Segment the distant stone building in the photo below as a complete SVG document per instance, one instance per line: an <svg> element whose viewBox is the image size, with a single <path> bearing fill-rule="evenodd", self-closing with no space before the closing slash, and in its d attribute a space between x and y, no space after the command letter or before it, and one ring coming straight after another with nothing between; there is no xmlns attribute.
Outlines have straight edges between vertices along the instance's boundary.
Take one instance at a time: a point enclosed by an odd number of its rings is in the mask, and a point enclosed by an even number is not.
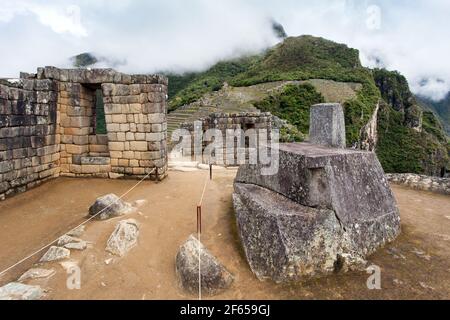
<svg viewBox="0 0 450 320"><path fill-rule="evenodd" d="M21 78L16 80L1 80L0 85L0 200L11 194L24 191L50 178L61 176L85 176L114 178L123 176L140 177L152 172L152 177L160 179L165 177L167 169L166 119L167 109L167 78L157 75L128 75L109 69L60 69L53 67L38 68L36 74L21 73Z"/></svg>
<svg viewBox="0 0 450 320"><path fill-rule="evenodd" d="M191 155L193 159L205 163L209 163L230 166L236 166L245 163L249 156L250 152L256 152L258 136L264 135L269 143L271 139L273 117L271 113L267 112L244 112L235 114L223 113L212 113L207 117L200 119L193 123L186 123L181 125L181 129L187 130L189 134L187 139L191 139L191 143L182 150L184 155ZM214 148L211 159L205 149L214 143L206 134L209 129L217 129L221 136L221 143L217 145L223 146L221 157L218 153L218 148ZM200 131L201 137L194 134L196 129ZM242 130L239 136L237 130ZM262 133L260 130L266 130Z"/></svg>

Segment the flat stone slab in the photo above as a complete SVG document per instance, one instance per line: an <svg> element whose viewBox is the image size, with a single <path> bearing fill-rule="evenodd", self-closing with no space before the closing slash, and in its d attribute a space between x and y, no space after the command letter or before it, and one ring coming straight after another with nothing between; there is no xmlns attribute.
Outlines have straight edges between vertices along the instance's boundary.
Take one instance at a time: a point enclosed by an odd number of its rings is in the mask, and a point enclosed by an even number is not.
<svg viewBox="0 0 450 320"><path fill-rule="evenodd" d="M37 300L42 297L44 293L42 289L38 286L33 286L20 283L16 282L12 282L0 288L0 300Z"/></svg>
<svg viewBox="0 0 450 320"><path fill-rule="evenodd" d="M31 279L51 278L49 277L51 277L56 273L54 269L45 269L37 268L34 268L30 269L21 276L18 281L21 282Z"/></svg>
<svg viewBox="0 0 450 320"><path fill-rule="evenodd" d="M81 157L81 159L80 160L82 165L109 165L110 163L110 158L108 157Z"/></svg>
<svg viewBox="0 0 450 320"><path fill-rule="evenodd" d="M197 294L199 290L199 264L200 262L201 285L202 293L209 295L214 295L230 287L234 279L231 273L205 248L201 242L192 235L191 235L185 243L180 248L176 257L176 273L180 286L185 290L193 294Z"/></svg>

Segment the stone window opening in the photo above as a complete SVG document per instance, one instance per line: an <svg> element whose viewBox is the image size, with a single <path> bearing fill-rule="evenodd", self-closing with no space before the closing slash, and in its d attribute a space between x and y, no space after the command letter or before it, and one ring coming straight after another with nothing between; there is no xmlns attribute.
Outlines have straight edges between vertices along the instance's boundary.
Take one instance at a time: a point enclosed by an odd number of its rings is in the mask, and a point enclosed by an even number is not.
<svg viewBox="0 0 450 320"><path fill-rule="evenodd" d="M104 106L103 95L101 87L101 84L82 84L88 90L86 90L90 96L92 96L93 105L92 112L92 119L93 135L102 135L107 134L106 125Z"/></svg>

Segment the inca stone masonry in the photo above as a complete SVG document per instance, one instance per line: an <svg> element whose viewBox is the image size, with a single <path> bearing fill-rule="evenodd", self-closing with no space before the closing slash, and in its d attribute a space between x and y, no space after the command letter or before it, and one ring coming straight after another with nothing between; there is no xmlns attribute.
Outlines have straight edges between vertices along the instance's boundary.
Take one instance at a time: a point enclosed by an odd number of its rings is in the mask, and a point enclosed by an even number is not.
<svg viewBox="0 0 450 320"><path fill-rule="evenodd" d="M152 172L152 177L160 179L166 177L167 165L166 123L168 78L157 75L128 75L109 69L60 69L53 67L38 68L36 74L21 73L20 79L13 81L0 80L0 199L33 187L51 178L62 176L86 176L115 178L125 176L140 177ZM106 122L106 132L100 133L98 120L99 104L104 107L104 125Z"/></svg>

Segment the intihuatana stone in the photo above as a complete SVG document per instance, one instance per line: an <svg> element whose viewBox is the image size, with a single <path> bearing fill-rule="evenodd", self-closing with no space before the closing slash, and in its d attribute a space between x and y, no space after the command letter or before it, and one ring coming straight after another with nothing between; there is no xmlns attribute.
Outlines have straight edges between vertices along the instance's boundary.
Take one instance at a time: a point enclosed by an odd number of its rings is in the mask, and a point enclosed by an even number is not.
<svg viewBox="0 0 450 320"><path fill-rule="evenodd" d="M92 216L96 215L96 218L100 220L105 220L113 217L117 217L129 213L133 211L133 209L130 204L126 203L117 196L113 194L109 194L98 198L95 202L89 209L89 214Z"/></svg>
<svg viewBox="0 0 450 320"><path fill-rule="evenodd" d="M337 103L326 103L324 104L316 104L311 107L310 116L310 125L309 138L311 143L313 144L338 148L346 148L345 120L342 105Z"/></svg>
<svg viewBox="0 0 450 320"><path fill-rule="evenodd" d="M198 239L191 235L187 241L180 247L176 257L176 273L180 286L185 290L193 294L197 294L199 290L199 264L200 262L201 285L202 294L210 295L214 295L230 287L234 279L231 273L208 251Z"/></svg>
<svg viewBox="0 0 450 320"><path fill-rule="evenodd" d="M136 220L132 219L124 220L119 222L107 242L106 251L119 256L123 256L137 244L139 233L139 226Z"/></svg>
<svg viewBox="0 0 450 320"><path fill-rule="evenodd" d="M396 238L400 231L400 220L397 205L383 171L374 153L361 151L328 148L304 143L298 144L281 144L279 150L279 167L277 173L269 176L261 174L262 165L244 165L240 167L236 177L233 199L240 235L250 267L259 278L270 278L278 282L295 281L314 276L326 275L339 270L359 269L364 263L365 257Z"/></svg>

